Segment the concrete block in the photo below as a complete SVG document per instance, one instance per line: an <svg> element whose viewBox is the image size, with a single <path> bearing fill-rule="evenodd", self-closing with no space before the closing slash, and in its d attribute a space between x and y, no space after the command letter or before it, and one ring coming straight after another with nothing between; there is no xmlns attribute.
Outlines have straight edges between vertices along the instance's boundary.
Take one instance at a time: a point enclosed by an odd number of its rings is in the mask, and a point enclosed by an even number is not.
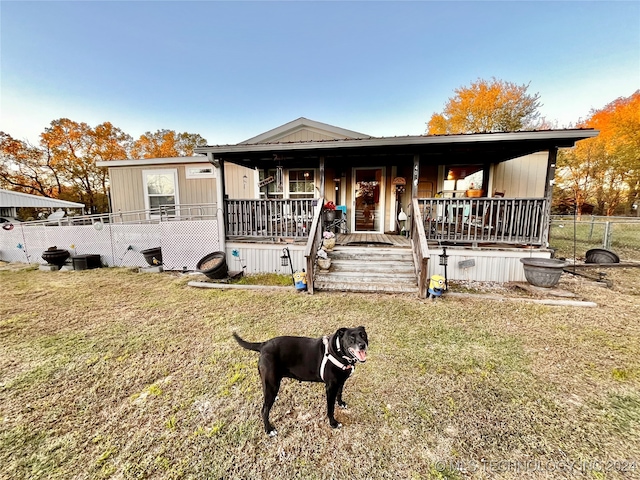
<svg viewBox="0 0 640 480"><path fill-rule="evenodd" d="M46 264L44 265L40 265L39 268L40 271L58 271L59 269L59 267L55 265Z"/></svg>
<svg viewBox="0 0 640 480"><path fill-rule="evenodd" d="M164 272L162 266L150 266L148 267L144 267L140 268L140 272L143 273L160 273Z"/></svg>

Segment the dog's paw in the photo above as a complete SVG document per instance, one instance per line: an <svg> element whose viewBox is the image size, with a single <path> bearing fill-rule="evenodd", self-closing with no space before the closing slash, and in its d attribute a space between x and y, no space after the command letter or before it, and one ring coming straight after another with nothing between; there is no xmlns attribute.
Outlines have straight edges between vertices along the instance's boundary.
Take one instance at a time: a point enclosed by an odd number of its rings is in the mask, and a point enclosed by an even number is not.
<svg viewBox="0 0 640 480"><path fill-rule="evenodd" d="M336 421L332 422L330 422L331 427L335 429L338 429L342 427L342 424Z"/></svg>
<svg viewBox="0 0 640 480"><path fill-rule="evenodd" d="M342 409L347 409L348 407L348 405L344 402L340 402L342 403L338 403L338 406Z"/></svg>
<svg viewBox="0 0 640 480"><path fill-rule="evenodd" d="M273 437L277 436L277 431L278 430L274 429L270 431L269 430L268 435L269 437Z"/></svg>

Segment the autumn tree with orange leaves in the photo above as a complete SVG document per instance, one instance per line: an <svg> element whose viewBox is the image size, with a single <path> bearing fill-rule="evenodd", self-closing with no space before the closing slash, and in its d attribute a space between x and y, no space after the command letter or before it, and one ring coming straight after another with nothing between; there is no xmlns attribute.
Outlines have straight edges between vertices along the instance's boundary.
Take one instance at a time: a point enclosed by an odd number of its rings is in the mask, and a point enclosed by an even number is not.
<svg viewBox="0 0 640 480"><path fill-rule="evenodd" d="M84 203L90 213L108 212L108 185L107 168L95 166L97 161L120 160L130 158L172 157L192 155L195 146L206 144L206 140L196 134L184 133L178 134L170 130L160 130L154 134L147 132L134 142L132 137L108 122L92 127L85 123L64 118L53 121L40 136L39 147L16 139L4 132L0 132L0 187L21 192Z"/></svg>
<svg viewBox="0 0 640 480"><path fill-rule="evenodd" d="M132 158L162 158L194 155L194 151L195 147L206 145L206 140L198 134L192 134L185 132L179 134L172 130L159 130L154 133L147 132L134 142L131 153Z"/></svg>
<svg viewBox="0 0 640 480"><path fill-rule="evenodd" d="M454 90L455 96L448 100L442 113L434 113L428 123L427 134L431 135L532 130L546 127L537 109L541 106L539 93L532 94L528 93L529 84L519 85L514 83L492 78L491 82L481 78L467 87L460 87Z"/></svg>
<svg viewBox="0 0 640 480"><path fill-rule="evenodd" d="M630 96L617 99L601 109L592 111L590 117L576 126L583 128L594 128L600 132L597 137L581 141L572 149L559 151L557 176L558 194L554 196L556 201L561 201L569 193L574 201L577 214L581 215L583 207L586 203L595 205L595 213L602 215L627 214L631 213L633 204L640 201L640 89Z"/></svg>

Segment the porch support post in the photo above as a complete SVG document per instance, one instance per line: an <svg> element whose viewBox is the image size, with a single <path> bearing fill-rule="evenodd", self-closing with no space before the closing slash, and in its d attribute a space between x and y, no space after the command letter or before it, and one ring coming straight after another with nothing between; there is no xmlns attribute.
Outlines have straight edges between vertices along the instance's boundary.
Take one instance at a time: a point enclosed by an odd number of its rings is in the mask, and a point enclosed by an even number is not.
<svg viewBox="0 0 640 480"><path fill-rule="evenodd" d="M412 199L417 198L418 194L419 170L420 157L419 153L414 155L413 163L412 186L411 193Z"/></svg>
<svg viewBox="0 0 640 480"><path fill-rule="evenodd" d="M326 197L325 192L325 157L320 155L319 160L319 174L320 178L319 197L325 198Z"/></svg>
<svg viewBox="0 0 640 480"><path fill-rule="evenodd" d="M410 215L408 221L408 228L410 232L413 232L413 221L416 215L416 212L413 212L414 200L418 195L419 170L420 156L419 154L414 154L413 161L412 177L411 188L411 209Z"/></svg>
<svg viewBox="0 0 640 480"><path fill-rule="evenodd" d="M545 198L545 205L543 213L542 238L541 237L542 245L549 247L550 215L553 189L557 158L557 147L552 147L549 151L548 160L546 181L544 194Z"/></svg>
<svg viewBox="0 0 640 480"><path fill-rule="evenodd" d="M221 159L214 159L213 153L207 152L207 159L213 166L219 170L216 184L217 196L216 200L217 204L216 208L217 212L219 247L220 251L225 252L226 250L226 233L227 211L225 183L224 166L224 161Z"/></svg>

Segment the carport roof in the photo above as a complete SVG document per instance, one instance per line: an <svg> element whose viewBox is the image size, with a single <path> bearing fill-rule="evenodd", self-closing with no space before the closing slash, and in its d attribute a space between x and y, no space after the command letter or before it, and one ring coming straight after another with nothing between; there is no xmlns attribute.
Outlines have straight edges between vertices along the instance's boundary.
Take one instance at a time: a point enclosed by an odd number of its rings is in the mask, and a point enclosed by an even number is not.
<svg viewBox="0 0 640 480"><path fill-rule="evenodd" d="M0 207L11 208L23 208L27 207L36 208L60 208L64 207L69 208L84 208L85 205L81 203L71 202L23 193L0 189Z"/></svg>

